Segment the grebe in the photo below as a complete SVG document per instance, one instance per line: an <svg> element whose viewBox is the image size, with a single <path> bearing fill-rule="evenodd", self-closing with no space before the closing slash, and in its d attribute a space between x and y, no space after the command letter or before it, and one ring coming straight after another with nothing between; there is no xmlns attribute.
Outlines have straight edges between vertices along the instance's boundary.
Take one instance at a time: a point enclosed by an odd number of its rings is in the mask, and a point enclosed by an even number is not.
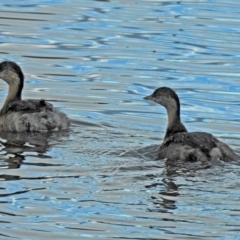
<svg viewBox="0 0 240 240"><path fill-rule="evenodd" d="M184 160L193 161L203 161L214 160L219 159L225 161L235 160L239 158L230 147L226 144L220 141L211 134L204 132L188 132L186 128L181 121L180 114L180 103L179 99L177 95L171 88L165 87L160 87L154 91L151 95L144 98L146 100L150 100L160 104L166 108L168 116L168 123L165 136L163 141L161 145L158 150L158 159Z"/></svg>
<svg viewBox="0 0 240 240"><path fill-rule="evenodd" d="M4 61L0 63L0 78L6 82L9 86L8 94L1 110L0 111L0 131L13 132L41 132L56 131L68 129L70 122L68 118L65 114L60 112L54 108L52 104L44 100L22 100L21 97L22 91L24 84L24 76L21 69L15 62L9 61Z"/></svg>

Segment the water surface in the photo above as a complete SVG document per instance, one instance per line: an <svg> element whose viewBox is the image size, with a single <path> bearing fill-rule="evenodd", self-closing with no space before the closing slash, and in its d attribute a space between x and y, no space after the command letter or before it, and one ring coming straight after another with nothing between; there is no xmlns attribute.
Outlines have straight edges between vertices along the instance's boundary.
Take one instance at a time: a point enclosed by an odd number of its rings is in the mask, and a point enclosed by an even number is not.
<svg viewBox="0 0 240 240"><path fill-rule="evenodd" d="M166 112L161 106L150 103L141 99L159 86L173 87L180 96L182 107L182 120L190 131L205 131L210 132L233 147L235 151L240 152L239 139L239 100L240 54L239 3L233 0L169 1L104 1L48 0L22 3L3 0L0 4L0 45L1 61L8 59L20 63L25 75L24 98L47 99L71 118L72 124L69 132L49 134L1 134L0 171L1 182L0 197L1 239L97 239L236 239L240 238L239 176L240 170L239 163L212 162L205 166L190 165L186 166L173 166L164 160L154 161L156 148L163 138L166 126ZM7 91L7 85L0 81L0 101L4 101Z"/></svg>

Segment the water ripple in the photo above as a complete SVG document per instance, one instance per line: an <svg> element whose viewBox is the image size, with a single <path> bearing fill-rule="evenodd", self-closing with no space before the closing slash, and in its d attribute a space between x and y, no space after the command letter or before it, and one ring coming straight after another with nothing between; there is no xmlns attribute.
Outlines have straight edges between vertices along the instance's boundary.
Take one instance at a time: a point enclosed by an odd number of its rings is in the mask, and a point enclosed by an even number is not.
<svg viewBox="0 0 240 240"><path fill-rule="evenodd" d="M2 60L8 59L19 63L23 69L26 79L23 98L45 98L70 116L72 124L69 132L49 134L0 134L0 203L1 239L48 239L54 237L58 239L83 239L92 238L113 239L239 239L239 233L239 162L225 163L218 161L203 164L174 162L166 160L156 161L156 151L164 135L166 124L166 112L161 106L146 102L142 98L161 85L174 88L180 96L182 107L182 119L190 131L209 131L239 152L239 71L239 3L235 1L217 0L165 1L145 0L133 2L100 0L96 1L84 1L46 0L39 2L10 3L4 0L0 4L0 51ZM6 93L6 85L0 81L0 101L4 100Z"/></svg>

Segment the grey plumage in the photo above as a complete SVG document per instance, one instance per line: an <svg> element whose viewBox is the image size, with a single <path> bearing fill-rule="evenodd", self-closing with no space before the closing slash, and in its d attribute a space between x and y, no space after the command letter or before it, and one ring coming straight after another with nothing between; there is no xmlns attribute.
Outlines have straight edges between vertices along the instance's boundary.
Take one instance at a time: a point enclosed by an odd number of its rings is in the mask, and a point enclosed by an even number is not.
<svg viewBox="0 0 240 240"><path fill-rule="evenodd" d="M220 141L211 134L203 132L188 132L186 128L181 121L180 114L180 103L179 99L177 95L172 89L165 87L161 87L154 91L151 95L144 98L144 99L153 101L160 104L166 108L168 115L168 124L165 136L163 141L158 151L158 159L163 159L165 158L173 160L203 161L213 160L218 159L225 161L235 160L239 158L230 147L226 144Z"/></svg>
<svg viewBox="0 0 240 240"><path fill-rule="evenodd" d="M44 100L22 100L21 95L24 84L24 76L20 68L16 63L9 61L5 61L0 64L0 78L7 82L9 86L9 91L6 99L0 112L0 131L17 132L43 132L64 130L68 128L70 123L68 118L65 114L60 112L52 106L52 104Z"/></svg>

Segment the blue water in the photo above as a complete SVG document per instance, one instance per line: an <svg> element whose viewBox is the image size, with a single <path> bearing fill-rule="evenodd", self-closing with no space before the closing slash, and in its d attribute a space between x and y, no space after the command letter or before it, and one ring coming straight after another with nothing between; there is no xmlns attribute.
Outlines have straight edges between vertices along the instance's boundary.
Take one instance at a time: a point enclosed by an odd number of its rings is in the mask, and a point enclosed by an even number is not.
<svg viewBox="0 0 240 240"><path fill-rule="evenodd" d="M230 145L236 152L240 153L239 136L240 129L239 120L240 35L239 18L240 2L229 0L155 1L92 1L60 0L12 2L2 0L0 4L0 62L7 59L18 62L25 75L24 98L47 99L70 117L72 124L69 132L45 135L33 134L29 135L0 133L0 178L2 182L0 189L0 239L167 239L222 239L240 239L240 209L239 205L240 167L239 162L228 163L214 162L197 170L195 165L170 168L165 160L154 161L156 147L162 141L166 127L167 116L164 107L144 101L144 97L160 86L175 88L181 100L182 110L182 120L190 131L208 131ZM7 91L7 85L0 80L0 102L4 101Z"/></svg>

